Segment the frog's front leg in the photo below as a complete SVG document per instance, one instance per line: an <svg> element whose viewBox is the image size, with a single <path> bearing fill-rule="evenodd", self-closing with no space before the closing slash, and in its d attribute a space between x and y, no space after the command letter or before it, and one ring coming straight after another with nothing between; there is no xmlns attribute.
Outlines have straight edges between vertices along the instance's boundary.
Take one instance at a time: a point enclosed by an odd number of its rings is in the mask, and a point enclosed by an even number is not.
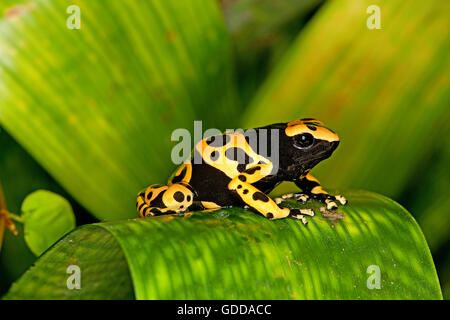
<svg viewBox="0 0 450 320"><path fill-rule="evenodd" d="M301 219L304 224L306 224L306 220L304 219L303 214L310 214L309 210L302 213L301 209L297 209L281 208L268 196L252 185L252 184L265 176L265 171L263 166L258 166L251 168L232 179L228 185L228 189L236 192L244 203L261 214L270 219L278 219L287 217L291 217Z"/></svg>
<svg viewBox="0 0 450 320"><path fill-rule="evenodd" d="M296 180L294 182L298 187L302 189L303 193L301 194L292 194L301 201L304 202L311 199L318 200L325 203L327 206L327 210L336 210L338 207L336 202L338 202L342 205L346 205L347 201L343 196L339 195L334 196L327 193L322 187L317 179L308 173L307 175Z"/></svg>

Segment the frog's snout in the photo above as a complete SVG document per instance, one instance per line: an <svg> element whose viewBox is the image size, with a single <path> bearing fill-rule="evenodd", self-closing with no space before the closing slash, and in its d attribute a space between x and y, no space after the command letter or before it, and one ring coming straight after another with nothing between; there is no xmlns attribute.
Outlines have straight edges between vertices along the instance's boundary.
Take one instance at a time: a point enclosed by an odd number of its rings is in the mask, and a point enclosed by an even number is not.
<svg viewBox="0 0 450 320"><path fill-rule="evenodd" d="M334 141L332 142L331 143L331 147L333 151L337 148L340 142L341 141Z"/></svg>

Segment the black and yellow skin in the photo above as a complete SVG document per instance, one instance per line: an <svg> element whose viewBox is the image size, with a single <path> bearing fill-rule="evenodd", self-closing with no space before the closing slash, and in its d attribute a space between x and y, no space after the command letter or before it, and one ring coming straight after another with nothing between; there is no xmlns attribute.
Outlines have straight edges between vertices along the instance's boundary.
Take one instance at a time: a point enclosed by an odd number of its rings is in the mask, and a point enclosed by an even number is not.
<svg viewBox="0 0 450 320"><path fill-rule="evenodd" d="M294 197L303 202L313 199L326 203L328 211L337 208L337 202L344 205L347 200L341 196L333 196L324 191L319 182L308 172L317 164L330 156L339 144L339 137L331 130L323 126L322 122L312 119L303 119L285 123L279 123L253 129L253 140L244 132L230 132L204 139L197 143L193 151L192 157L177 169L166 186L152 185L138 195L136 206L141 217L146 217L164 214L181 213L188 211L203 209L214 209L231 206L249 207L271 220L289 217L300 219L305 223L304 215L315 215L311 209L292 209L280 207L281 198L271 199L266 195L283 181L292 181L301 189L301 193L285 195L283 199ZM270 160L272 133L278 131L279 158L277 168ZM259 149L261 139L267 143L267 148Z"/></svg>

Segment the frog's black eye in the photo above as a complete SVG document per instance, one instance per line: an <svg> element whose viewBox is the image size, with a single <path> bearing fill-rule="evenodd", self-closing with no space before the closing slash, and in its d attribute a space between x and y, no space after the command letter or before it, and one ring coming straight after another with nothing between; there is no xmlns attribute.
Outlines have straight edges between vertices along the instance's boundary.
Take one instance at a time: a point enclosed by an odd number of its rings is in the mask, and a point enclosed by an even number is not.
<svg viewBox="0 0 450 320"><path fill-rule="evenodd" d="M294 147L298 148L299 149L304 149L308 148L312 146L314 142L314 138L312 134L308 133L304 133L302 134L296 135L294 138Z"/></svg>

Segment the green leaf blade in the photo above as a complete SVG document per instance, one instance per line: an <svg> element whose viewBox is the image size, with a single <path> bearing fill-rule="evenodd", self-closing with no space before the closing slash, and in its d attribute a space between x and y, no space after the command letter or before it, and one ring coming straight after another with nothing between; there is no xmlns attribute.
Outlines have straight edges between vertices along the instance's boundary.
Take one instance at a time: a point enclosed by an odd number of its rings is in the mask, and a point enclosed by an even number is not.
<svg viewBox="0 0 450 320"><path fill-rule="evenodd" d="M163 216L147 219L138 219L96 224L89 227L95 235L95 228L107 231L116 240L115 246L120 247L127 261L136 299L443 299L431 255L421 230L409 213L395 202L377 194L363 191L344 192L350 203L338 210L345 218L331 223L317 212L305 228L300 221L289 219L271 221L244 209L230 208L212 212L198 212L184 216ZM380 290L367 288L368 273L367 268L374 265L380 268ZM20 297L21 286L29 286L22 278L14 288L14 297ZM79 239L77 230L68 236ZM316 203L309 203L317 210L321 205ZM108 291L97 294L108 298ZM296 203L289 202L290 206L302 206ZM43 256L52 255L51 250Z"/></svg>
<svg viewBox="0 0 450 320"><path fill-rule="evenodd" d="M3 299L59 299L63 300L70 299L83 299L87 300L104 299L133 299L133 289L126 261L121 250L116 241L108 232L94 226L84 226L67 235L56 244L46 253L22 276L18 282L13 284L7 295ZM69 265L78 265L81 271L81 286L80 290L68 288L67 281L71 274L67 273Z"/></svg>

